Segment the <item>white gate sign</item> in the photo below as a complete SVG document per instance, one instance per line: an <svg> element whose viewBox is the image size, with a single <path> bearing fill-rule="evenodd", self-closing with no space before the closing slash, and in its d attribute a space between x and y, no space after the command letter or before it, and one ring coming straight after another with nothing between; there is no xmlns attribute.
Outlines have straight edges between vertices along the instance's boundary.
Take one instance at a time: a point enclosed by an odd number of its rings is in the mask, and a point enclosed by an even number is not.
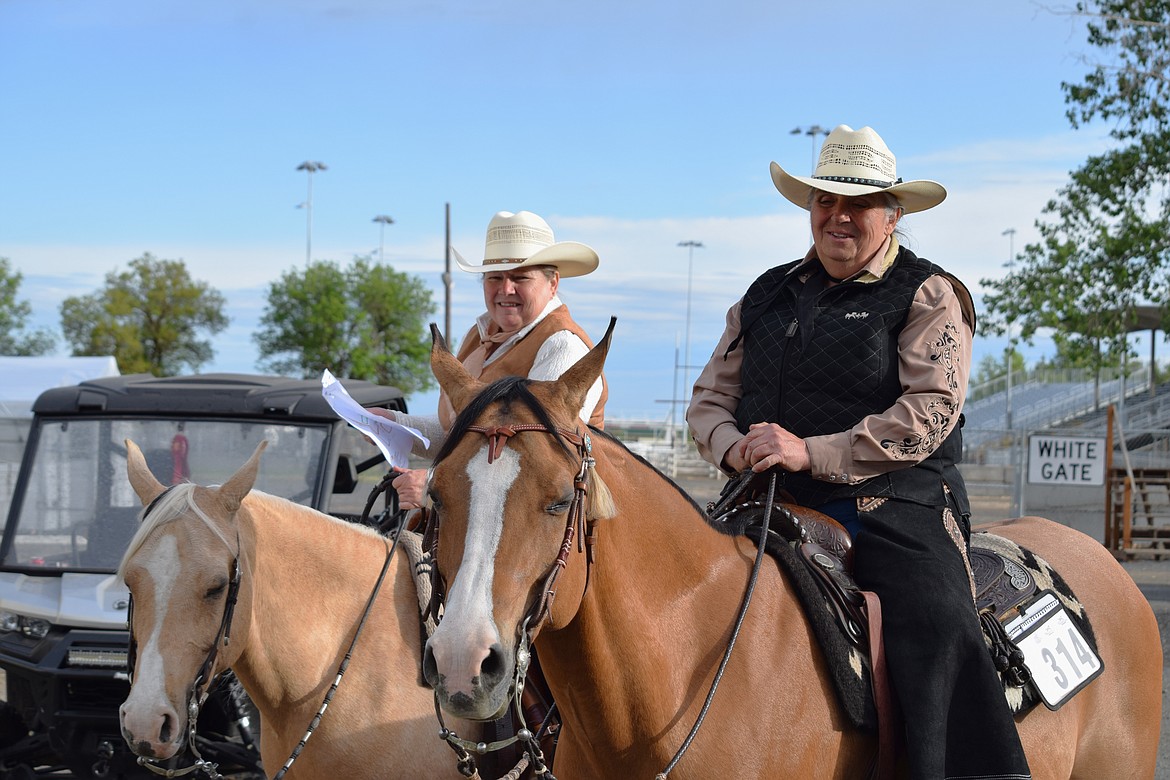
<svg viewBox="0 0 1170 780"><path fill-rule="evenodd" d="M1100 486L1104 484L1104 475L1106 442L1104 438L1081 438L1039 435L1032 435L1029 443L1028 482L1035 484L1064 484L1088 486Z"/></svg>

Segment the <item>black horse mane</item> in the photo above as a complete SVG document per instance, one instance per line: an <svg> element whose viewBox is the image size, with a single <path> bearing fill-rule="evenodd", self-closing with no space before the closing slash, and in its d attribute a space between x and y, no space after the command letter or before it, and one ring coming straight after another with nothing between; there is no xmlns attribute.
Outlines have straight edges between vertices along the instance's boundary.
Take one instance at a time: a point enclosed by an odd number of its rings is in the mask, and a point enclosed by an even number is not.
<svg viewBox="0 0 1170 780"><path fill-rule="evenodd" d="M513 403L519 403L530 410L541 424L553 433L565 455L571 460L574 456L549 413L529 389L530 379L513 376L505 376L493 382L481 391L458 415L444 442L433 460L436 465L446 458L456 447L468 430L488 407L498 402L509 408Z"/></svg>
<svg viewBox="0 0 1170 780"><path fill-rule="evenodd" d="M497 402L507 405L520 403L531 411L540 423L554 433L561 448L571 461L574 456L549 413L529 389L530 380L522 377L506 376L493 382L480 392L458 415L445 441L434 458L434 464L438 464L453 451L468 430L488 407ZM642 456L630 450L625 444L609 433L590 425L590 433L612 442L669 484L705 518L705 510L680 486L660 471Z"/></svg>

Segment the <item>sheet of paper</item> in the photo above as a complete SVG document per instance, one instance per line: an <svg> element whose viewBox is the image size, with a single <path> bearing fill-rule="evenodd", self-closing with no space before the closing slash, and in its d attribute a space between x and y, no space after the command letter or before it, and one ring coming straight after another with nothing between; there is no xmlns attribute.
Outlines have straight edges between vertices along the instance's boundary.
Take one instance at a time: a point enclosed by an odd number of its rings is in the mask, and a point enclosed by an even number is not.
<svg viewBox="0 0 1170 780"><path fill-rule="evenodd" d="M424 447L430 447L430 441L416 429L374 414L357 403L349 394L341 383L326 369L321 377L323 396L338 415L356 429L368 435L375 443L391 465L400 468L407 468L409 455L415 441L422 442Z"/></svg>

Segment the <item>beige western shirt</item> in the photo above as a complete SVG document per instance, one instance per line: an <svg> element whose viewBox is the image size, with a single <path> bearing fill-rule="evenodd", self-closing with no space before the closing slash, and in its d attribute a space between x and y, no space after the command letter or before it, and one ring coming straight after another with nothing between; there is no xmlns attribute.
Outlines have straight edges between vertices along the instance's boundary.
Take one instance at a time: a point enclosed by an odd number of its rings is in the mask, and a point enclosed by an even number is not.
<svg viewBox="0 0 1170 780"><path fill-rule="evenodd" d="M967 291L957 292L948 278L935 274L922 283L913 300L907 322L898 339L899 374L905 391L895 404L881 413L867 416L846 431L805 438L813 478L853 484L881 474L912 466L929 456L930 451L909 455L900 448L883 448L881 441L926 440L937 425L932 410L941 400L953 404L956 422L965 400L972 353L974 312ZM742 343L723 359L730 342L739 334L742 298L727 311L725 330L706 366L694 384L692 398L686 416L701 457L726 471L722 458L743 436L735 424L735 413L741 394ZM864 283L878 280L890 268L898 250L898 241L891 238L887 251L879 254L855 278ZM949 429L934 440L941 445ZM816 257L811 249L804 262Z"/></svg>

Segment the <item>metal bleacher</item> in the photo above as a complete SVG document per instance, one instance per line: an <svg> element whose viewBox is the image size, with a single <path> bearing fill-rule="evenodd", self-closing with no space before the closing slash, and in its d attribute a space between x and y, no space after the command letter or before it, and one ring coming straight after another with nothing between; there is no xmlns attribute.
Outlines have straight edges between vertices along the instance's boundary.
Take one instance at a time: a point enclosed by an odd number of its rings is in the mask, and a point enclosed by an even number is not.
<svg viewBox="0 0 1170 780"><path fill-rule="evenodd" d="M1010 426L1008 420L1006 387L972 387L964 414L965 460L974 464L979 477L967 481L975 494L981 486L993 495L996 491L987 474L997 467L1016 478L1028 437L1037 432L1060 436L1109 438L1113 442L1111 465L1106 474L1103 541L1119 558L1145 557L1170 558L1170 381L1152 385L1147 366L1125 377L1098 381L1094 378L1062 377L1060 381L1026 381L1012 388ZM1034 511L1045 507L1028 506Z"/></svg>

